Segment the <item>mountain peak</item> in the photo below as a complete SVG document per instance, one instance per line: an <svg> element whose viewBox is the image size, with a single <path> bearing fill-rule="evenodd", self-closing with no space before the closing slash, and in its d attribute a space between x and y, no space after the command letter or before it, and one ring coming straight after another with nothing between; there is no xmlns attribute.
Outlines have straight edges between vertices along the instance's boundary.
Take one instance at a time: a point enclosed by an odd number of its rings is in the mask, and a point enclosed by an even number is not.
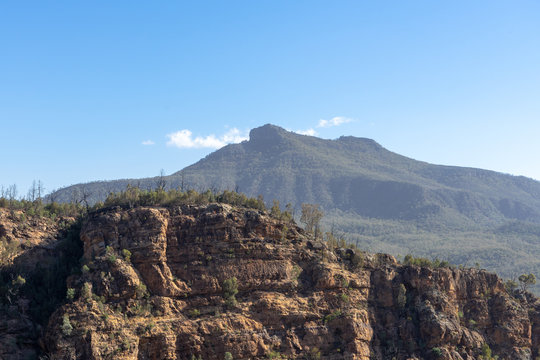
<svg viewBox="0 0 540 360"><path fill-rule="evenodd" d="M265 125L255 128L251 130L249 136L251 141L258 141L262 139L267 139L271 138L282 137L288 133L288 131L278 126L270 124L265 124Z"/></svg>
<svg viewBox="0 0 540 360"><path fill-rule="evenodd" d="M249 143L257 149L261 150L266 149L273 148L276 146L282 146L286 137L291 133L286 130L278 126L270 124L267 124L260 127L252 129L249 136Z"/></svg>

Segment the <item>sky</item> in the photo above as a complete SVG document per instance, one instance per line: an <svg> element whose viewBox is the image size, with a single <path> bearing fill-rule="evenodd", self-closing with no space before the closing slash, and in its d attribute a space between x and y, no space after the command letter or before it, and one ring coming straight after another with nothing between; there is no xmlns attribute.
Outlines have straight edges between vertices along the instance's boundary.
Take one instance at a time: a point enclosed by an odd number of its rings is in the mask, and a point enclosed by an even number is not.
<svg viewBox="0 0 540 360"><path fill-rule="evenodd" d="M244 140L251 129L269 123L294 131L331 139L344 135L372 138L391 151L431 163L482 168L540 179L540 1L527 1L315 1L130 1L0 1L0 185L16 184L23 196L33 180L41 180L47 192L71 184L99 180L156 176L163 170L167 175L192 164L223 145Z"/></svg>

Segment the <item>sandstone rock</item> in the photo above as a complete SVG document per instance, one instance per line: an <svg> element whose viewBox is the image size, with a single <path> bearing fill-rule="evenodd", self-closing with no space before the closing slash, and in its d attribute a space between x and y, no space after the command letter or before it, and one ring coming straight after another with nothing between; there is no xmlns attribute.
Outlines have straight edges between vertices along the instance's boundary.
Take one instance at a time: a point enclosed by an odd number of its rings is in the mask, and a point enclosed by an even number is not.
<svg viewBox="0 0 540 360"><path fill-rule="evenodd" d="M540 343L540 303L533 297L511 298L496 275L475 269L431 268L399 265L393 257L382 254L362 254L363 262L350 261L358 254L350 249L336 249L334 253L323 243L312 239L293 224L284 224L259 211L236 208L228 205L212 204L206 206L116 208L102 210L88 215L81 232L84 248L83 259L90 272L70 277L69 284L76 289L76 298L58 309L50 319L42 341L45 352L53 359L193 359L222 359L227 351L236 359L305 358L340 359L431 359L470 360L479 358L483 344L487 344L500 359L530 359L537 356ZM33 325L30 320L6 319L0 325L0 346ZM21 355L20 348L7 348L0 348L0 356ZM124 249L132 255L128 260ZM15 306L22 311L22 303Z"/></svg>

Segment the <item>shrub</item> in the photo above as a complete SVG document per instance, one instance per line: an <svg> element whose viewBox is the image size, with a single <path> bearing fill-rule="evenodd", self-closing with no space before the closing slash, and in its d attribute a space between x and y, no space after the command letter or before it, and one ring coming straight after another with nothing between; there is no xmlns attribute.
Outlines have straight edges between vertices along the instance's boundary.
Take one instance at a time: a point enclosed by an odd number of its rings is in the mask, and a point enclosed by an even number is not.
<svg viewBox="0 0 540 360"><path fill-rule="evenodd" d="M440 358L442 355L442 350L438 347L434 347L436 348L432 348L432 350L431 350L436 358Z"/></svg>
<svg viewBox="0 0 540 360"><path fill-rule="evenodd" d="M132 255L130 251L126 249L123 249L122 252L122 254L126 262L130 262L131 260L131 255Z"/></svg>
<svg viewBox="0 0 540 360"><path fill-rule="evenodd" d="M283 357L282 356L278 351L270 351L270 352L266 354L266 358L269 359L287 359Z"/></svg>
<svg viewBox="0 0 540 360"><path fill-rule="evenodd" d="M224 360L233 360L233 357L231 353L229 352L225 352L224 356Z"/></svg>
<svg viewBox="0 0 540 360"><path fill-rule="evenodd" d="M281 217L281 214L280 205L278 200L273 200L273 206L271 207L270 214L273 218L278 219L282 218Z"/></svg>
<svg viewBox="0 0 540 360"><path fill-rule="evenodd" d="M496 360L500 357L496 356L498 355L492 356L492 351L487 343L484 343L481 350L483 355L479 356L479 360Z"/></svg>
<svg viewBox="0 0 540 360"><path fill-rule="evenodd" d="M237 302L236 297L235 297L238 292L238 283L236 277L231 277L233 278L226 279L223 283L222 287L224 292L223 295L225 299L227 306L236 306Z"/></svg>
<svg viewBox="0 0 540 360"><path fill-rule="evenodd" d="M26 283L26 279L20 275L17 275L17 276L12 282L13 285L18 286L22 286Z"/></svg>
<svg viewBox="0 0 540 360"><path fill-rule="evenodd" d="M91 285L89 282L85 282L83 285L81 292L81 299L86 302L90 302L92 299L92 294Z"/></svg>
<svg viewBox="0 0 540 360"><path fill-rule="evenodd" d="M404 266L405 265L410 265L424 267L434 268L451 267L452 265L447 261L442 261L438 259L433 260L433 261L426 258L418 257L416 258L409 254L407 255L406 255L403 261Z"/></svg>
<svg viewBox="0 0 540 360"><path fill-rule="evenodd" d="M67 300L72 301L74 299L75 293L75 289L73 288L68 288L66 294L66 298Z"/></svg>
<svg viewBox="0 0 540 360"><path fill-rule="evenodd" d="M311 349L308 354L308 359L313 360L317 360L321 359L321 354L320 350L316 347L315 347Z"/></svg>
<svg viewBox="0 0 540 360"><path fill-rule="evenodd" d="M511 279L509 279L504 283L505 289L507 292L507 293L511 294L517 289L518 285L516 281Z"/></svg>
<svg viewBox="0 0 540 360"><path fill-rule="evenodd" d="M325 323L325 324L341 316L342 315L341 310L336 310L330 314L326 315L323 319L323 323Z"/></svg>
<svg viewBox="0 0 540 360"><path fill-rule="evenodd" d="M147 288L145 284L141 282L137 287L136 290L136 297L140 299L143 298L148 298L149 296L149 294Z"/></svg>
<svg viewBox="0 0 540 360"><path fill-rule="evenodd" d="M70 336L72 332L73 328L70 322L68 314L64 314L63 319L63 323L61 327L62 333L66 336Z"/></svg>
<svg viewBox="0 0 540 360"><path fill-rule="evenodd" d="M114 252L114 250L111 246L107 246L106 249L106 256L108 261L112 263L114 263L116 260L116 256Z"/></svg>

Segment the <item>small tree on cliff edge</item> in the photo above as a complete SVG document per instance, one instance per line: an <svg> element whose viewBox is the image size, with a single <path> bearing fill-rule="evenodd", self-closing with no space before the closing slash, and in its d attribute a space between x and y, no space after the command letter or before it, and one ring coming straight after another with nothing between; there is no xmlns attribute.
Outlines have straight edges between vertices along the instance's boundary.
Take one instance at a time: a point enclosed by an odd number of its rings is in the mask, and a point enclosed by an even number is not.
<svg viewBox="0 0 540 360"><path fill-rule="evenodd" d="M520 275L518 279L520 283L521 287L521 288L523 291L527 291L530 286L536 284L536 278L534 274L530 273L531 274L524 274Z"/></svg>
<svg viewBox="0 0 540 360"><path fill-rule="evenodd" d="M320 228L319 224L324 214L319 208L319 205L315 204L310 204L302 203L302 213L300 221L305 224L305 228L307 232L314 233L317 238L320 232Z"/></svg>

